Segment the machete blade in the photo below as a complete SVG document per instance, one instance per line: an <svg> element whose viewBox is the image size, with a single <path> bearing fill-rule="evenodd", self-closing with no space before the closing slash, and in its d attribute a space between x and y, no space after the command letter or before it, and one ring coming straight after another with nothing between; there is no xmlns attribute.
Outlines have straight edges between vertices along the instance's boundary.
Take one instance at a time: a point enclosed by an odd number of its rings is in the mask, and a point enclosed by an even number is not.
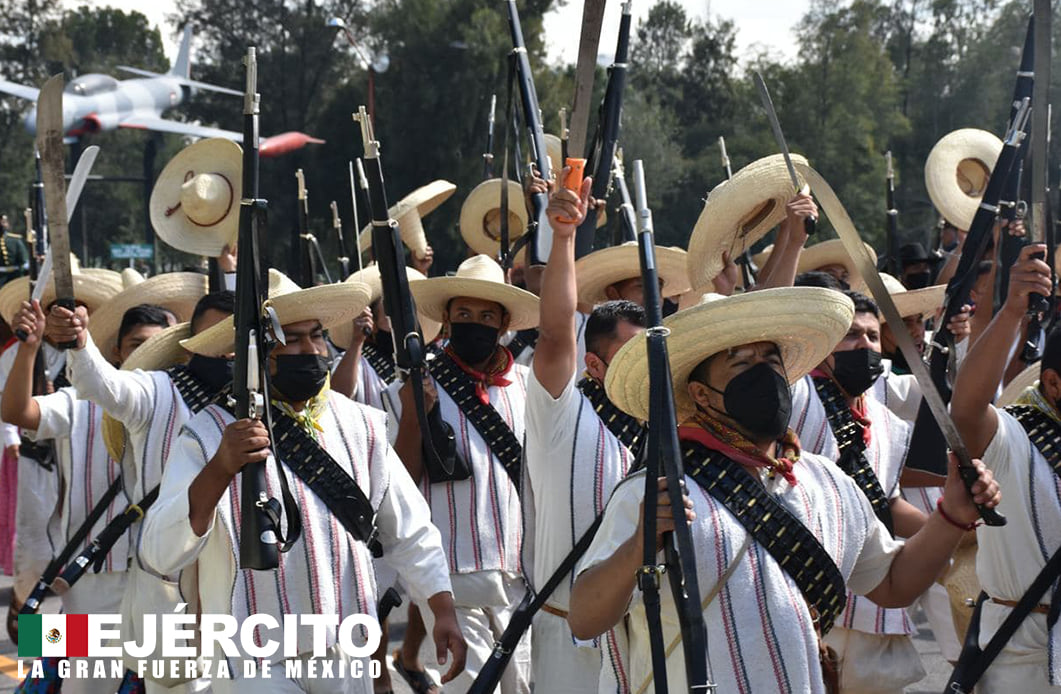
<svg viewBox="0 0 1061 694"><path fill-rule="evenodd" d="M71 271L67 207L66 202L64 129L63 104L63 75L52 76L41 88L37 104L37 131L36 144L41 156L42 178L44 184L46 209L50 223L49 236L52 259L52 268L57 304L71 310L75 309L73 283Z"/></svg>

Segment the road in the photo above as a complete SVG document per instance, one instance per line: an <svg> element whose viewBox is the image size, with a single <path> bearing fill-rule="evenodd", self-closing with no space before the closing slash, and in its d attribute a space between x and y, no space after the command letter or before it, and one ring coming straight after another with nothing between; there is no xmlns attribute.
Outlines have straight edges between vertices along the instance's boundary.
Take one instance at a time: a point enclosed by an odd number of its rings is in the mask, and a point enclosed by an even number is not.
<svg viewBox="0 0 1061 694"><path fill-rule="evenodd" d="M923 680L907 689L907 694L938 694L943 691L951 666L942 658L923 616L919 611L914 615L919 632L914 638L914 643L921 656L927 675ZM17 655L16 647L8 638L5 630L0 635L0 694L7 694L13 691L17 683L15 678ZM393 652L399 645L405 629L405 605L392 611L391 619L389 652ZM0 576L0 606L9 604L12 579L6 576ZM391 667L391 674L394 694L412 694L411 690ZM59 612L60 604L56 597L46 599L43 612ZM430 640L421 651L421 661L425 663L433 662L433 654L429 650ZM438 672L433 672L434 677L438 682Z"/></svg>

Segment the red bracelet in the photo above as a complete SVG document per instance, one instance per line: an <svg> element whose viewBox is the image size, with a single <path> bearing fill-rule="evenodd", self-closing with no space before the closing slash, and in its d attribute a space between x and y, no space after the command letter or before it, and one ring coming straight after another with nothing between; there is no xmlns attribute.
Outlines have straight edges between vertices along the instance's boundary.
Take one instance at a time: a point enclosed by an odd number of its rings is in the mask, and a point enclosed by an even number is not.
<svg viewBox="0 0 1061 694"><path fill-rule="evenodd" d="M968 524L962 524L950 517L943 509L943 497L941 497L937 500L936 509L942 518L948 523L964 532L971 531L978 527L982 523L978 520Z"/></svg>

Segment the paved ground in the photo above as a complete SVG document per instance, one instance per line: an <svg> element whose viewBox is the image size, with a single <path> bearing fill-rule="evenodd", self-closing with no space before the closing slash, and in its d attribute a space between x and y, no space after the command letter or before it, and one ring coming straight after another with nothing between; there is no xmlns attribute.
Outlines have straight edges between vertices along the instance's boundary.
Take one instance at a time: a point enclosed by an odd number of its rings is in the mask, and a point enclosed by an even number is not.
<svg viewBox="0 0 1061 694"><path fill-rule="evenodd" d="M907 690L908 694L938 694L943 691L951 667L941 656L921 613L914 615L920 632L913 640L922 657L927 677ZM0 633L0 694L11 693L17 683L15 679L15 664L17 653L15 646L7 637L6 630ZM389 653L397 648L404 634L406 613L404 605L394 610L391 620ZM10 601L11 577L0 576L0 605L6 606ZM395 694L412 694L410 690L396 673L391 669L392 681ZM59 612L59 602L57 598L49 598L44 605L44 612ZM421 655L422 663L434 662L434 657L425 645ZM439 673L432 672L437 682Z"/></svg>

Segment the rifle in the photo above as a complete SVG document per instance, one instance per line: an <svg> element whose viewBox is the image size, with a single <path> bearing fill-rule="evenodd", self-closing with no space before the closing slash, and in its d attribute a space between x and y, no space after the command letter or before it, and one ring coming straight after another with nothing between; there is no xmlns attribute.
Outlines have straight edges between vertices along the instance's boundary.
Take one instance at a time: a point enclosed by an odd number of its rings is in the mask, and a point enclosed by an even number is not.
<svg viewBox="0 0 1061 694"><path fill-rule="evenodd" d="M562 160L566 163L566 161L569 156L569 145L570 131L568 127L567 108L560 108L558 113L560 126L561 156Z"/></svg>
<svg viewBox="0 0 1061 694"><path fill-rule="evenodd" d="M353 226L355 237L354 249L356 254L357 266L359 272L363 270L361 246L360 241L360 232L357 197L357 186L355 182L354 169L354 163L348 160L349 174L349 180L352 208ZM358 170L364 179L360 160L358 160Z"/></svg>
<svg viewBox="0 0 1061 694"><path fill-rule="evenodd" d="M1028 139L1021 142L1012 174L1007 180L1002 193L1000 204L1002 208L1000 217L1010 225L1018 219L1024 219L1027 213L1027 206L1024 188L1028 183L1023 171L1028 155ZM1025 98L1031 99L1033 94L1035 63L1035 18L1034 13L1029 19L1020 65L1017 71L1013 100L1009 117L1011 121L1017 110ZM1006 233L1000 235L995 287L994 306L996 311L1004 301L1008 291L1009 272L1025 242L1022 238Z"/></svg>
<svg viewBox="0 0 1061 694"><path fill-rule="evenodd" d="M360 124L364 150L364 165L368 189L369 206L372 219L372 248L380 273L385 313L391 321L394 344L395 369L405 378L411 380L417 417L423 441L425 467L436 466L449 474L453 473L455 458L455 436L451 426L442 422L439 407L434 408L435 420L430 419L425 406L423 387L423 377L426 372L426 352L424 340L417 323L415 303L409 288L398 224L396 220L390 218L383 176L379 141L375 139L372 124L365 109L362 105L353 117ZM436 448L436 443L440 444L444 451L441 455ZM439 440L434 439L433 432L439 432Z"/></svg>
<svg viewBox="0 0 1061 694"><path fill-rule="evenodd" d="M336 235L339 247L340 255L339 259L340 281L344 281L351 274L349 260L340 218L336 201L332 200L330 204L330 208L332 213L332 225Z"/></svg>
<svg viewBox="0 0 1061 694"><path fill-rule="evenodd" d="M890 150L885 154L886 164L886 209L887 225L886 229L887 259L886 265L888 273L897 278L901 275L901 268L899 254L899 236L897 219L898 211L895 205L894 192L894 172L892 154Z"/></svg>
<svg viewBox="0 0 1061 694"><path fill-rule="evenodd" d="M545 147L541 114L515 0L507 0L508 20L513 43L512 55L515 61L524 119L529 141L531 161L536 165L539 175L548 182L552 174ZM543 265L549 256L552 240L552 231L546 216L548 201L546 193L536 193L531 196L532 202L531 224L528 230L531 240L529 247L529 261L531 265Z"/></svg>
<svg viewBox="0 0 1061 694"><path fill-rule="evenodd" d="M613 181L620 195L620 204L617 209L620 219L620 225L613 241L614 245L637 240L637 219L630 193L625 180L621 149L613 160Z"/></svg>
<svg viewBox="0 0 1061 694"><path fill-rule="evenodd" d="M593 172L592 197L598 200L605 200L609 193L614 160L621 127L621 114L628 62L631 21L631 1L627 0L623 5L615 58L608 71L608 81L600 107L592 147L587 152L587 164L586 169ZM594 206L587 210L584 220L577 228L575 254L576 259L592 252L597 222L597 211Z"/></svg>
<svg viewBox="0 0 1061 694"><path fill-rule="evenodd" d="M736 263L740 268L743 284L745 291L749 290L756 282L757 278L749 248L745 248L741 255L736 259ZM731 162L726 148L725 141L723 136L719 136L718 140L719 144L722 167L727 181L732 178Z"/></svg>
<svg viewBox="0 0 1061 694"><path fill-rule="evenodd" d="M228 401L237 419L265 417L268 428L272 430L270 413L266 400L269 390L267 356L271 338L282 341L283 334L274 313L269 308L267 320L263 306L267 298L267 269L259 260L260 237L267 235L267 201L259 197L259 141L258 120L260 95L256 92L257 72L255 47L248 47L244 62L246 69L244 112L242 179L242 197L240 207L234 323L235 327L235 358L231 396ZM288 521L288 538L281 536L278 500L266 496L265 461L247 464L241 471L241 514L239 560L240 569L273 570L279 566L279 552L288 550L301 532L301 518L288 488L287 478L274 452L273 458L276 463L283 490L284 507Z"/></svg>
<svg viewBox="0 0 1061 694"><path fill-rule="evenodd" d="M1051 68L1051 42L1052 8L1049 0L1036 0L1034 5L1035 33L1035 73L1033 89L1032 122L1032 141L1031 222L1028 241L1032 243L1046 243L1053 284L1056 288L1056 271L1054 267L1054 243L1050 217L1048 167L1050 136L1050 115L1049 92ZM1050 298L1034 293L1028 296L1029 323L1022 357L1026 363L1039 358L1039 343L1042 331L1041 317L1052 309L1053 291ZM1044 259L1042 255L1037 254L1040 260Z"/></svg>
<svg viewBox="0 0 1061 694"><path fill-rule="evenodd" d="M644 565L638 570L637 582L642 593L648 621L656 693L666 693L666 658L660 615L660 573L667 573L681 628L687 685L690 692L699 693L713 689L706 657L707 641L696 569L695 551L690 530L686 523L677 520L674 531L664 535L664 567L656 565L656 534L657 480L661 470L666 477L669 500L675 519L684 519L683 486L684 478L667 345L668 330L663 326L662 306L655 260L652 216L647 204L642 162L637 159L634 163L634 186L640 224L638 236L640 263L644 292L650 393L643 520L644 538Z"/></svg>
<svg viewBox="0 0 1061 694"><path fill-rule="evenodd" d="M487 180L493 177L493 161L494 157L493 152L495 121L496 101L497 99L496 94L492 94L491 99L488 118L486 146L483 155L484 163L483 180Z"/></svg>
<svg viewBox="0 0 1061 694"><path fill-rule="evenodd" d="M296 254L298 265L298 271L295 276L299 278L299 284L303 287L311 287L316 285L318 268L323 270L327 283L331 284L331 277L323 260L323 256L316 238L309 230L308 215L308 191L306 187L304 174L302 169L298 169L295 174L298 188L298 222L297 227L299 239L299 248Z"/></svg>

